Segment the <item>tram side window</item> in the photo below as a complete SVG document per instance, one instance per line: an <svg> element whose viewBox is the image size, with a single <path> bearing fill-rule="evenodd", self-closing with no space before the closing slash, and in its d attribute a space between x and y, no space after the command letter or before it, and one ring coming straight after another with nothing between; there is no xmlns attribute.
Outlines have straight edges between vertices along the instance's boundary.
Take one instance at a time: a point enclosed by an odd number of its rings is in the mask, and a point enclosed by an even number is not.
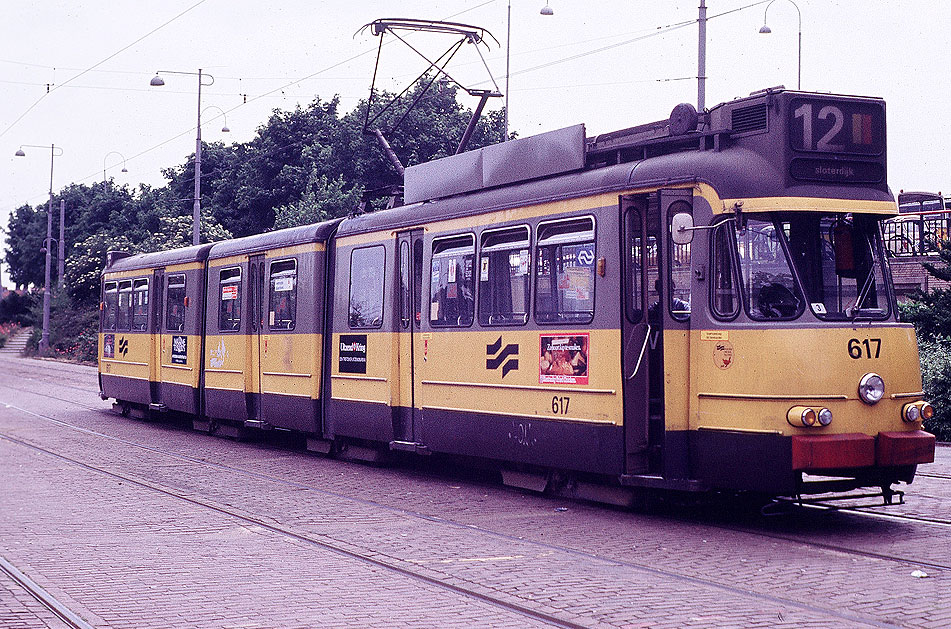
<svg viewBox="0 0 951 629"><path fill-rule="evenodd" d="M104 285L104 295L102 317L102 330L112 331L116 329L117 317L118 293L118 287L116 282L106 282Z"/></svg>
<svg viewBox="0 0 951 629"><path fill-rule="evenodd" d="M128 280L119 282L117 316L116 324L118 330L130 330L132 310L132 281Z"/></svg>
<svg viewBox="0 0 951 629"><path fill-rule="evenodd" d="M405 241L400 243L400 260L399 264L400 282L400 323L402 328L408 328L411 321L410 266L409 243Z"/></svg>
<svg viewBox="0 0 951 629"><path fill-rule="evenodd" d="M145 331L148 326L149 304L149 280L145 278L133 280L132 309L132 329L136 331Z"/></svg>
<svg viewBox="0 0 951 629"><path fill-rule="evenodd" d="M172 274L167 277L166 300L166 314L165 318L166 326L166 331L175 332L179 332L184 331L185 313L186 283L185 275L183 274Z"/></svg>
<svg viewBox="0 0 951 629"><path fill-rule="evenodd" d="M350 328L378 328L382 326L385 270L385 250L383 246L376 246L354 249L351 255L350 278L349 309L348 319Z"/></svg>
<svg viewBox="0 0 951 629"><path fill-rule="evenodd" d="M241 315L241 286L242 280L240 267L223 268L219 273L219 331L238 331L240 327Z"/></svg>
<svg viewBox="0 0 951 629"><path fill-rule="evenodd" d="M269 313L269 329L274 330L293 330L296 322L297 272L297 259L287 259L271 263L270 270Z"/></svg>
<svg viewBox="0 0 951 629"><path fill-rule="evenodd" d="M713 231L711 261L712 268L711 295L713 313L717 318L726 319L732 319L739 313L740 299L736 267L733 251L734 228L732 222L727 221L716 227Z"/></svg>
<svg viewBox="0 0 951 629"><path fill-rule="evenodd" d="M527 322L530 290L530 253L529 230L527 226L511 229L487 231L482 234L480 251L479 320L481 325L500 325L523 324Z"/></svg>
<svg viewBox="0 0 951 629"><path fill-rule="evenodd" d="M535 270L535 318L542 323L588 323L593 320L594 311L595 264L596 258L594 217L584 217L538 224L537 232L537 262Z"/></svg>
<svg viewBox="0 0 951 629"><path fill-rule="evenodd" d="M434 326L451 326L462 327L471 325L474 318L474 284L473 269L475 256L474 235L469 234L433 241L431 275L430 323Z"/></svg>
<svg viewBox="0 0 951 629"><path fill-rule="evenodd" d="M645 251L642 233L641 214L635 210L630 210L627 215L628 243L627 298L626 309L629 320L633 322L640 320L643 312L642 285Z"/></svg>

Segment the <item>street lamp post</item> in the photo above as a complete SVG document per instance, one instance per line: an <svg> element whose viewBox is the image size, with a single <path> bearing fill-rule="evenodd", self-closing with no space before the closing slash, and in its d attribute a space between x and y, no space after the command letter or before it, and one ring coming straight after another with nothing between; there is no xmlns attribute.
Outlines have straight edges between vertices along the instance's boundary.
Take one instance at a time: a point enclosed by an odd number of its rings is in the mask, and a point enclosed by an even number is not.
<svg viewBox="0 0 951 629"><path fill-rule="evenodd" d="M105 155L103 159L103 188L104 192L107 191L106 166L106 162L109 156L114 154L118 155L122 158L122 162L123 166L121 170L122 173L127 173L128 171L126 167L126 159L122 153L117 151L111 151Z"/></svg>
<svg viewBox="0 0 951 629"><path fill-rule="evenodd" d="M510 60L511 24L511 0L508 0L507 7L507 25L506 48L506 63L505 86L504 123L504 136L503 141L507 141L509 137L509 90ZM540 12L541 15L549 16L553 15L553 11L547 2Z"/></svg>
<svg viewBox="0 0 951 629"><path fill-rule="evenodd" d="M45 149L51 148L49 202L47 214L47 234L44 242L45 258L45 273L43 307L43 326L39 349L40 354L46 354L49 349L49 329L51 294L50 290L51 276L51 244L53 240L52 236L53 190L53 169L55 156L64 154L62 149L52 144L48 147L44 145L35 145L23 144L14 155L18 157L25 157L24 147Z"/></svg>
<svg viewBox="0 0 951 629"><path fill-rule="evenodd" d="M802 41L802 28L801 13L797 4L791 0L787 0L796 8L798 20L798 49L797 72L797 90L801 89L801 63ZM771 0L767 5L764 11L764 25L760 28L759 33L764 34L768 34L772 32L768 25L766 23L767 14L770 7L776 0Z"/></svg>
<svg viewBox="0 0 951 629"><path fill-rule="evenodd" d="M206 72L204 75L200 67L197 73L159 70L150 82L150 86L164 86L166 82L161 78L160 73L198 76L198 90L197 94L198 104L197 111L195 165L193 213L193 233L192 244L197 245L200 241L200 180L201 158L201 86L211 86L214 82L214 77ZM204 83L202 78L208 78L210 82Z"/></svg>

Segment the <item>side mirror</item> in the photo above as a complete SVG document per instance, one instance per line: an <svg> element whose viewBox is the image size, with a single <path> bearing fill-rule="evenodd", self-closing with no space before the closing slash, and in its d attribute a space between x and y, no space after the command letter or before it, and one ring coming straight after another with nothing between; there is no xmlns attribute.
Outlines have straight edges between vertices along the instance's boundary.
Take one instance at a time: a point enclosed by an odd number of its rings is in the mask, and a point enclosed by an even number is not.
<svg viewBox="0 0 951 629"><path fill-rule="evenodd" d="M682 212L673 215L671 219L671 237L674 243L678 245L683 245L691 243L693 239L693 233L694 225L692 215L686 212Z"/></svg>

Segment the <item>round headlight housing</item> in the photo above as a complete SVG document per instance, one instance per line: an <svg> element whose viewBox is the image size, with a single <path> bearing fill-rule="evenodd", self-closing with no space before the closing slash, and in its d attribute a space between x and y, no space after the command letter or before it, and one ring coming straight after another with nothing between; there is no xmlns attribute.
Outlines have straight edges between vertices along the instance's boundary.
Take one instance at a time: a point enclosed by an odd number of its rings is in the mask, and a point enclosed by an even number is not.
<svg viewBox="0 0 951 629"><path fill-rule="evenodd" d="M924 402L920 404L920 415L923 420L928 420L932 418L934 414L934 409L932 405L928 402Z"/></svg>
<svg viewBox="0 0 951 629"><path fill-rule="evenodd" d="M902 418L905 422L913 423L918 421L921 417L921 411L917 403L906 404L903 411Z"/></svg>
<svg viewBox="0 0 951 629"><path fill-rule="evenodd" d="M822 426L828 426L832 421L832 412L827 408L821 408L816 415L818 423Z"/></svg>
<svg viewBox="0 0 951 629"><path fill-rule="evenodd" d="M858 389L858 393L863 402L873 405L880 401L884 395L885 387L883 379L878 374L872 373L868 373L861 378Z"/></svg>

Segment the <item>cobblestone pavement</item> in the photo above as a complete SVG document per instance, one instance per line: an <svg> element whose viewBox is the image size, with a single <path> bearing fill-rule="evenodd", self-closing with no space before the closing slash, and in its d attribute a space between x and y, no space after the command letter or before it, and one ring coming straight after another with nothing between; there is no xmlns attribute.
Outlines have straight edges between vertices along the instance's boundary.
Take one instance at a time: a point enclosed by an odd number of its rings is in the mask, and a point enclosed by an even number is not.
<svg viewBox="0 0 951 629"><path fill-rule="evenodd" d="M118 418L96 397L95 368L0 357L0 555L87 622L102 627L507 626L565 625L642 627L869 626L941 627L951 625L951 527L841 513L808 513L766 520L716 511L684 509L646 515L505 489L489 478L429 461L384 469L318 457L275 443L239 443L195 433L174 425ZM888 511L948 519L951 491L951 448L939 448L937 463L919 468L924 475L908 488L908 503ZM0 577L0 626L63 626L13 583ZM928 573L927 579L911 576L915 569Z"/></svg>

